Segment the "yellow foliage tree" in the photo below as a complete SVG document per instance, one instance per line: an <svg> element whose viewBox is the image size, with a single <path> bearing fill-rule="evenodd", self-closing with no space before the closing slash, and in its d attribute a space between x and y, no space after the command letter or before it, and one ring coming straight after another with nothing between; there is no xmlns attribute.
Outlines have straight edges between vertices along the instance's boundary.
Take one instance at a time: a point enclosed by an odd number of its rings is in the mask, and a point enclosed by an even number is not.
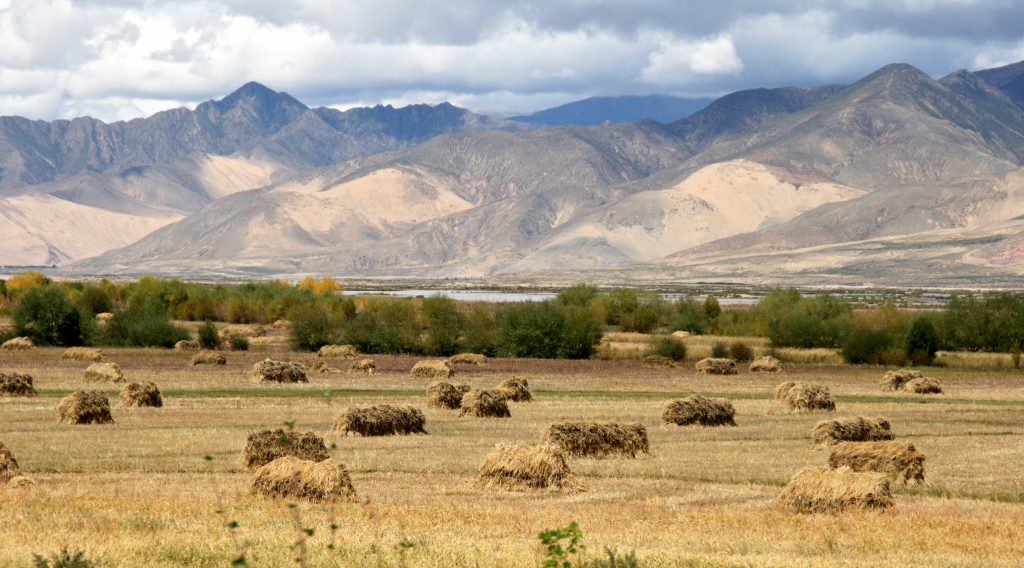
<svg viewBox="0 0 1024 568"><path fill-rule="evenodd" d="M307 290L319 295L327 294L337 292L341 290L340 284L331 277L327 276L320 279L310 276L306 276L296 287Z"/></svg>
<svg viewBox="0 0 1024 568"><path fill-rule="evenodd" d="M49 283L51 280L38 271L31 270L23 273L13 275L7 282L6 286L8 293L13 296L17 295L22 292L31 288L44 285Z"/></svg>

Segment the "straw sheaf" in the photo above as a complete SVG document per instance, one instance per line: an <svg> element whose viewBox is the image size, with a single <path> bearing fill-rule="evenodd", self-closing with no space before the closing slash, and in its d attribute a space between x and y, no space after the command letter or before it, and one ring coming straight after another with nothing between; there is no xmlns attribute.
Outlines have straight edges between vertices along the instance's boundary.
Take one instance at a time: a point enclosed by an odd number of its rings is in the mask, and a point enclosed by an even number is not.
<svg viewBox="0 0 1024 568"><path fill-rule="evenodd" d="M413 377L437 379L446 379L454 376L454 369L450 361L446 359L444 360L426 360L417 362L411 370L410 373Z"/></svg>
<svg viewBox="0 0 1024 568"><path fill-rule="evenodd" d="M738 369L735 360L723 358L706 358L697 362L695 366L696 370L699 374L720 375L733 375L738 374Z"/></svg>
<svg viewBox="0 0 1024 568"><path fill-rule="evenodd" d="M106 382L125 382L126 378L118 364L113 362L92 363L85 371L84 375L85 381Z"/></svg>
<svg viewBox="0 0 1024 568"><path fill-rule="evenodd" d="M349 374L361 374L372 375L376 373L376 364L375 360L368 358L364 358L353 362L348 369Z"/></svg>
<svg viewBox="0 0 1024 568"><path fill-rule="evenodd" d="M888 420L881 418L848 417L822 421L814 427L812 434L813 445L817 446L826 445L833 445L841 442L858 441L880 441L891 440L895 437Z"/></svg>
<svg viewBox="0 0 1024 568"><path fill-rule="evenodd" d="M549 425L540 435L540 444L559 447L569 457L594 457L601 458L615 455L635 458L638 453L649 453L649 443L647 429L643 424L633 423L563 422Z"/></svg>
<svg viewBox="0 0 1024 568"><path fill-rule="evenodd" d="M253 381L260 382L291 383L304 383L308 382L306 371L300 364L291 362L276 361L269 359L265 359L256 363L252 366L251 377Z"/></svg>
<svg viewBox="0 0 1024 568"><path fill-rule="evenodd" d="M145 383L132 382L128 384L120 391L119 398L119 405L123 407L162 407L162 396L160 390L154 382L150 381Z"/></svg>
<svg viewBox="0 0 1024 568"><path fill-rule="evenodd" d="M780 372L784 369L780 360L770 356L764 356L756 358L752 361L749 367L749 372L762 372L771 373Z"/></svg>
<svg viewBox="0 0 1024 568"><path fill-rule="evenodd" d="M426 391L428 404L435 407L450 409L460 409L463 395L470 390L470 386L462 384L454 384L444 381L435 381L428 386Z"/></svg>
<svg viewBox="0 0 1024 568"><path fill-rule="evenodd" d="M942 390L941 383L936 379L928 377L919 377L911 380L905 383L902 388L904 391L919 394L942 394Z"/></svg>
<svg viewBox="0 0 1024 568"><path fill-rule="evenodd" d="M904 384L914 379L920 378L924 375L919 371L907 369L898 369L900 370L888 371L880 383L881 390L893 390L891 391L901 390Z"/></svg>
<svg viewBox="0 0 1024 568"><path fill-rule="evenodd" d="M466 392L463 396L460 403L460 416L507 418L511 416L507 403L506 392L501 390L483 389L473 389Z"/></svg>
<svg viewBox="0 0 1024 568"><path fill-rule="evenodd" d="M672 401L667 404L663 412L663 424L683 426L687 425L718 426L725 425L736 426L735 417L735 409L730 400L723 398L709 398L699 395L694 395L684 399Z"/></svg>
<svg viewBox="0 0 1024 568"><path fill-rule="evenodd" d="M104 355L100 349L81 347L72 347L67 349L62 353L61 358L63 360L86 361L91 362L99 362L103 360Z"/></svg>
<svg viewBox="0 0 1024 568"><path fill-rule="evenodd" d="M893 503L889 479L883 474L870 472L856 472L846 468L833 470L829 469L811 468L802 471L793 476L778 499L781 506L797 513L836 513L853 509L865 510L872 509L885 509L891 507Z"/></svg>
<svg viewBox="0 0 1024 568"><path fill-rule="evenodd" d="M182 340L175 343L174 349L178 351L198 351L202 348L199 342L195 340Z"/></svg>
<svg viewBox="0 0 1024 568"><path fill-rule="evenodd" d="M424 427L426 419L423 413L420 409L410 405L396 405L383 404L367 407L349 407L337 415L333 429L344 434L354 434L364 436L375 436L421 434L427 434Z"/></svg>
<svg viewBox="0 0 1024 568"><path fill-rule="evenodd" d="M902 479L906 482L922 483L924 479L924 464L925 458L911 443L891 441L880 441L876 442L848 442L837 445L832 449L829 459L829 467L833 469L847 467L854 471L867 471L883 473L892 481Z"/></svg>
<svg viewBox="0 0 1024 568"><path fill-rule="evenodd" d="M77 391L61 400L58 406L58 411L61 423L78 424L108 424L114 422L111 415L109 401L105 393L101 391Z"/></svg>
<svg viewBox="0 0 1024 568"><path fill-rule="evenodd" d="M0 373L0 396L19 397L36 397L38 394L33 384L33 379L30 375L24 374L10 374Z"/></svg>
<svg viewBox="0 0 1024 568"><path fill-rule="evenodd" d="M792 411L834 411L836 406L835 400L827 386L813 384L801 382L786 382L778 386L775 393L776 399L787 405Z"/></svg>
<svg viewBox="0 0 1024 568"><path fill-rule="evenodd" d="M354 358L358 356L358 351L353 345L323 345L318 351L318 356L328 358Z"/></svg>
<svg viewBox="0 0 1024 568"><path fill-rule="evenodd" d="M5 341L0 347L0 349L7 350L29 350L35 348L34 344L30 338L26 337L17 337Z"/></svg>
<svg viewBox="0 0 1024 568"><path fill-rule="evenodd" d="M0 484L8 483L11 479L20 475L20 470L17 462L10 450L0 441Z"/></svg>
<svg viewBox="0 0 1024 568"><path fill-rule="evenodd" d="M515 402L526 402L532 400L532 395L529 389L529 385L527 379L522 377L514 376L502 381L497 387L498 390L505 394L507 400Z"/></svg>
<svg viewBox="0 0 1024 568"><path fill-rule="evenodd" d="M192 365L226 365L226 357L220 353L209 351L203 351L193 356L192 361Z"/></svg>
<svg viewBox="0 0 1024 568"><path fill-rule="evenodd" d="M477 485L482 488L497 488L511 490L556 489L568 488L577 489L582 487L577 483L564 454L559 448L551 446L533 446L499 443L485 458L481 465Z"/></svg>
<svg viewBox="0 0 1024 568"><path fill-rule="evenodd" d="M488 359L486 355L471 353L461 353L453 356L448 360L454 365L463 365L482 366L487 364Z"/></svg>
<svg viewBox="0 0 1024 568"><path fill-rule="evenodd" d="M243 463L245 467L250 468L262 466L284 456L291 456L304 460L316 462L322 461L330 457L324 440L311 431L303 432L287 432L282 429L255 432L249 435L243 453Z"/></svg>
<svg viewBox="0 0 1024 568"><path fill-rule="evenodd" d="M256 470L251 493L276 498L294 499L317 503L335 500L355 500L356 493L345 465L332 459L316 462L304 460L291 456L284 456L262 466Z"/></svg>
<svg viewBox="0 0 1024 568"><path fill-rule="evenodd" d="M641 366L644 368L674 368L678 366L675 361L668 357L659 355L646 355L641 361Z"/></svg>

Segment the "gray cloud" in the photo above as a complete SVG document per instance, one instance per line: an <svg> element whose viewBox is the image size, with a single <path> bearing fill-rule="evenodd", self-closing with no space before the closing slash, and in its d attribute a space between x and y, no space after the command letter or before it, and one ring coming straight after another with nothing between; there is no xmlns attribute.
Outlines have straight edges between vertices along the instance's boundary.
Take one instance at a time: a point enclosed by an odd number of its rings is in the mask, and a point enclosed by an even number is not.
<svg viewBox="0 0 1024 568"><path fill-rule="evenodd" d="M450 101L482 111L527 111L594 94L672 93L687 96L708 96L750 87L849 82L885 64L908 61L936 76L960 67L979 68L1024 59L1024 3L1008 0L719 0L713 3L664 0L569 0L562 2L531 0L377 0L373 3L320 0L196 0L184 2L109 0L0 0L0 114L20 114L36 118L67 117L85 113L109 120L131 118L174 106L222 96L247 80L258 80L310 103L344 107L362 104Z"/></svg>

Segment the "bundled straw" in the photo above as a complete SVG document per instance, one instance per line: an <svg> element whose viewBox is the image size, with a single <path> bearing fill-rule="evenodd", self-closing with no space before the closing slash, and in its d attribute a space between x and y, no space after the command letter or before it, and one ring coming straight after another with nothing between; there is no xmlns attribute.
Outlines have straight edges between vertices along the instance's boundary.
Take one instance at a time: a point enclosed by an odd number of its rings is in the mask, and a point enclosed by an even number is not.
<svg viewBox="0 0 1024 568"><path fill-rule="evenodd" d="M27 350L34 349L34 344L30 338L26 337L17 337L5 341L0 347L0 349L7 350Z"/></svg>
<svg viewBox="0 0 1024 568"><path fill-rule="evenodd" d="M252 493L269 497L303 500L316 503L336 500L353 500L356 494L347 470L343 464L332 459L327 459L317 462L304 460L291 456L284 456L264 465L257 469L251 490Z"/></svg>
<svg viewBox="0 0 1024 568"><path fill-rule="evenodd" d="M19 466L13 455L7 447L0 441L0 484L4 484L20 474Z"/></svg>
<svg viewBox="0 0 1024 568"><path fill-rule="evenodd" d="M84 375L85 381L110 382L123 382L126 380L122 371L117 363L109 362L91 364L86 370Z"/></svg>
<svg viewBox="0 0 1024 568"><path fill-rule="evenodd" d="M914 379L920 378L924 375L919 371L907 369L900 369L886 372L884 377L880 384L882 390L901 390L904 384Z"/></svg>
<svg viewBox="0 0 1024 568"><path fill-rule="evenodd" d="M30 375L24 374L10 374L0 373L0 396L17 397L34 397L38 394L33 385L33 379Z"/></svg>
<svg viewBox="0 0 1024 568"><path fill-rule="evenodd" d="M793 411L834 411L836 405L835 400L831 394L829 387L801 382L786 382L778 386L775 393L776 399L789 406Z"/></svg>
<svg viewBox="0 0 1024 568"><path fill-rule="evenodd" d="M485 458L481 465L478 486L484 488L499 488L511 490L541 489L548 488L561 488L573 485L574 478L562 450L551 446L539 446L533 447L525 445L499 443Z"/></svg>
<svg viewBox="0 0 1024 568"><path fill-rule="evenodd" d="M470 390L469 385L461 384L457 385L444 381L435 381L428 386L426 391L428 402L431 406L450 409L460 409L463 395Z"/></svg>
<svg viewBox="0 0 1024 568"><path fill-rule="evenodd" d="M264 465L284 456L291 456L304 460L318 462L330 458L324 440L311 431L303 432L287 432L282 429L275 430L265 430L252 433L248 436L243 455L243 462L246 468L258 467Z"/></svg>
<svg viewBox="0 0 1024 568"><path fill-rule="evenodd" d="M933 378L925 377L911 379L903 385L903 391L919 394L940 394L943 392L939 381Z"/></svg>
<svg viewBox="0 0 1024 568"><path fill-rule="evenodd" d="M374 360L369 358L364 358L353 362L349 369L349 374L363 374L372 375L376 373L376 364Z"/></svg>
<svg viewBox="0 0 1024 568"><path fill-rule="evenodd" d="M646 355L641 361L641 366L644 368L674 368L678 366L675 361L668 357L659 355Z"/></svg>
<svg viewBox="0 0 1024 568"><path fill-rule="evenodd" d="M667 404L663 412L663 422L667 425L690 425L715 426L726 425L737 426L734 419L735 409L730 400L723 398L709 398L699 395L694 395L684 399L672 401Z"/></svg>
<svg viewBox="0 0 1024 568"><path fill-rule="evenodd" d="M532 395L530 391L527 379L518 376L514 376L504 380L497 386L497 390L501 391L505 395L506 399L515 402L523 402L532 400Z"/></svg>
<svg viewBox="0 0 1024 568"><path fill-rule="evenodd" d="M463 396L460 405L460 416L489 417L505 418L511 416L507 403L506 392L499 390L473 389L466 392Z"/></svg>
<svg viewBox="0 0 1024 568"><path fill-rule="evenodd" d="M299 364L290 362L276 361L269 359L266 359L253 365L251 375L252 379L257 382L296 383L306 383L308 380L305 369Z"/></svg>
<svg viewBox="0 0 1024 568"><path fill-rule="evenodd" d="M219 353L210 351L203 351L193 356L192 361L192 365L226 365L226 360L225 356Z"/></svg>
<svg viewBox="0 0 1024 568"><path fill-rule="evenodd" d="M162 407L162 396L157 386L154 382L150 381L145 383L132 382L123 387L119 395L119 405L123 407Z"/></svg>
<svg viewBox="0 0 1024 568"><path fill-rule="evenodd" d="M178 351L198 351L202 348L199 342L195 340L181 340L174 344L174 349Z"/></svg>
<svg viewBox="0 0 1024 568"><path fill-rule="evenodd" d="M426 360L417 362L409 373L414 377L437 379L446 379L454 376L454 368L448 359L443 360Z"/></svg>
<svg viewBox="0 0 1024 568"><path fill-rule="evenodd" d="M637 453L649 453L649 441L646 427L638 423L565 422L552 424L542 431L539 441L541 445L549 445L558 447L570 457L606 457L612 455L619 455L635 458Z"/></svg>
<svg viewBox="0 0 1024 568"><path fill-rule="evenodd" d="M421 410L411 405L394 405L382 404L368 407L350 407L338 414L335 421L333 430L346 434L356 434L364 436L405 435L408 434L425 434L425 416Z"/></svg>
<svg viewBox="0 0 1024 568"><path fill-rule="evenodd" d="M58 411L61 423L80 424L103 424L114 423L111 415L109 401L105 393L101 391L77 391L61 400L58 406Z"/></svg>
<svg viewBox="0 0 1024 568"><path fill-rule="evenodd" d="M774 357L768 356L763 356L757 358L752 361L749 367L749 372L759 372L774 373L782 371L783 369L781 362Z"/></svg>
<svg viewBox="0 0 1024 568"><path fill-rule="evenodd" d="M828 469L811 468L802 471L793 476L779 498L780 505L798 513L836 513L851 509L884 509L893 505L889 479L885 475L877 473L855 472L847 468L832 470Z"/></svg>
<svg viewBox="0 0 1024 568"><path fill-rule="evenodd" d="M733 375L738 374L738 369L735 360L723 358L706 358L699 361L695 367L699 374L722 375Z"/></svg>
<svg viewBox="0 0 1024 568"><path fill-rule="evenodd" d="M449 360L454 365L464 365L481 366L487 364L488 359L487 356L481 354L467 353L453 355Z"/></svg>
<svg viewBox="0 0 1024 568"><path fill-rule="evenodd" d="M892 481L902 478L906 482L912 481L920 483L924 481L924 457L911 443L891 441L880 441L876 442L848 442L837 445L832 449L829 459L829 467L833 469L847 467L854 471L867 471L883 473Z"/></svg>
<svg viewBox="0 0 1024 568"><path fill-rule="evenodd" d="M850 417L821 421L815 426L812 433L813 445L832 445L846 441L881 441L895 439L888 420L881 418Z"/></svg>
<svg viewBox="0 0 1024 568"><path fill-rule="evenodd" d="M318 350L318 357L335 358L354 358L358 356L358 351L353 345L324 345Z"/></svg>
<svg viewBox="0 0 1024 568"><path fill-rule="evenodd" d="M72 347L65 350L62 354L61 359L66 360L97 362L102 361L103 357L103 353L100 349L81 347Z"/></svg>

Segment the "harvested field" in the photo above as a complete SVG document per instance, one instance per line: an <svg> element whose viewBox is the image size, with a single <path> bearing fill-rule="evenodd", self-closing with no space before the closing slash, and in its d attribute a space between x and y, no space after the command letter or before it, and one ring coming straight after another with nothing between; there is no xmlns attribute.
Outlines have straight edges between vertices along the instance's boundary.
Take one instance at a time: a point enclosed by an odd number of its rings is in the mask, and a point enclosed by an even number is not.
<svg viewBox="0 0 1024 568"><path fill-rule="evenodd" d="M359 374L372 375L376 373L376 362L372 359L364 358L353 362L350 366L348 372L351 374Z"/></svg>
<svg viewBox="0 0 1024 568"><path fill-rule="evenodd" d="M251 377L253 381L259 382L282 383L304 383L308 382L306 371L300 364L296 363L280 361L275 361L268 358L254 364L251 371Z"/></svg>
<svg viewBox="0 0 1024 568"><path fill-rule="evenodd" d="M750 364L749 369L750 372L771 373L781 372L783 369L782 363L774 357L768 356L763 356L754 359Z"/></svg>
<svg viewBox="0 0 1024 568"><path fill-rule="evenodd" d="M877 441L892 440L894 436L889 421L882 418L851 417L822 421L815 425L812 435L814 445L832 445L842 442L861 441Z"/></svg>
<svg viewBox="0 0 1024 568"><path fill-rule="evenodd" d="M446 359L444 360L432 360L418 361L413 367L410 372L411 376L420 378L441 379L446 379L454 376L454 369L450 361Z"/></svg>
<svg viewBox="0 0 1024 568"><path fill-rule="evenodd" d="M103 360L103 353L100 349L81 347L72 347L67 349L62 353L61 358L63 360L86 361L91 362L99 362Z"/></svg>
<svg viewBox="0 0 1024 568"><path fill-rule="evenodd" d="M731 359L719 358L706 358L697 362L695 367L698 374L713 375L733 375L738 374L738 369L735 361Z"/></svg>
<svg viewBox="0 0 1024 568"><path fill-rule="evenodd" d="M828 386L810 384L799 381L782 383L776 387L775 398L794 411L834 411L837 406Z"/></svg>
<svg viewBox="0 0 1024 568"><path fill-rule="evenodd" d="M467 416L489 418L504 418L511 417L507 402L507 393L501 390L485 389L471 389L464 394L460 403L460 416Z"/></svg>
<svg viewBox="0 0 1024 568"><path fill-rule="evenodd" d="M338 414L334 424L334 431L344 434L354 434L362 436L382 436L395 435L426 434L425 426L426 418L421 410L411 405L395 405L384 404L368 407L350 407Z"/></svg>
<svg viewBox="0 0 1024 568"><path fill-rule="evenodd" d="M876 442L845 442L833 447L829 459L829 468L834 469L846 467L854 471L866 471L884 473L892 482L902 478L905 482L913 481L920 483L924 481L924 455L917 451L913 444L905 442L889 441L878 441Z"/></svg>
<svg viewBox="0 0 1024 568"><path fill-rule="evenodd" d="M673 368L677 367L677 363L668 357L657 355L646 355L641 361L641 366L644 368L648 368L652 369L657 368Z"/></svg>
<svg viewBox="0 0 1024 568"><path fill-rule="evenodd" d="M9 374L5 373L0 373L0 396L13 397L34 397L38 394L33 385L33 379L30 375L13 373Z"/></svg>
<svg viewBox="0 0 1024 568"><path fill-rule="evenodd" d="M682 426L690 425L711 426L719 426L724 425L737 426L734 419L735 409L730 400L723 398L708 398L697 394L684 399L672 401L665 406L662 415L663 424Z"/></svg>
<svg viewBox="0 0 1024 568"><path fill-rule="evenodd" d="M488 360L487 356L481 354L467 353L462 353L451 356L448 360L454 365L462 365L479 366L486 365Z"/></svg>
<svg viewBox="0 0 1024 568"><path fill-rule="evenodd" d="M93 363L85 370L84 377L86 381L97 382L106 382L117 383L126 381L125 375L117 363L109 362Z"/></svg>
<svg viewBox="0 0 1024 568"><path fill-rule="evenodd" d="M530 446L515 444L498 444L485 458L481 465L477 485L482 488L498 488L508 490L559 489L572 487L575 480L563 453L557 448L549 446Z"/></svg>
<svg viewBox="0 0 1024 568"><path fill-rule="evenodd" d="M108 424L114 422L110 411L109 400L103 391L77 391L62 399L57 408L61 423L74 424Z"/></svg>
<svg viewBox="0 0 1024 568"><path fill-rule="evenodd" d="M792 477L780 496L779 501L782 506L797 513L838 513L854 509L862 510L890 508L893 504L889 480L884 474L865 472L855 472L847 468L837 469L810 468L802 471Z"/></svg>
<svg viewBox="0 0 1024 568"><path fill-rule="evenodd" d="M345 359L358 357L359 354L357 349L351 345L323 345L318 352L318 356L328 358L345 358Z"/></svg>
<svg viewBox="0 0 1024 568"><path fill-rule="evenodd" d="M253 494L274 498L293 499L315 503L330 501L354 500L356 493L345 465L329 458L318 462L304 460L291 456L284 456L258 468L250 490Z"/></svg>
<svg viewBox="0 0 1024 568"><path fill-rule="evenodd" d="M426 392L429 405L440 408L453 409L459 409L461 406L462 396L471 389L469 385L460 384L456 385L445 381L435 381L429 385Z"/></svg>
<svg viewBox="0 0 1024 568"><path fill-rule="evenodd" d="M193 366L200 365L225 365L227 361L226 357L220 353L209 351L203 351L193 356L191 363Z"/></svg>
<svg viewBox="0 0 1024 568"><path fill-rule="evenodd" d="M631 423L565 422L550 425L542 431L539 442L543 446L547 445L558 447L569 457L598 457L619 456L635 458L637 453L649 453L649 443L647 429L643 424Z"/></svg>
<svg viewBox="0 0 1024 568"><path fill-rule="evenodd" d="M314 462L322 461L330 457L324 440L311 431L303 432L286 431L282 429L275 430L264 430L250 434L247 439L243 453L243 465L248 468L260 467L282 457L289 456Z"/></svg>
<svg viewBox="0 0 1024 568"><path fill-rule="evenodd" d="M123 407L154 407L158 408L163 406L162 396L156 384L151 381L144 383L133 382L128 384L120 391L119 398L119 405Z"/></svg>

